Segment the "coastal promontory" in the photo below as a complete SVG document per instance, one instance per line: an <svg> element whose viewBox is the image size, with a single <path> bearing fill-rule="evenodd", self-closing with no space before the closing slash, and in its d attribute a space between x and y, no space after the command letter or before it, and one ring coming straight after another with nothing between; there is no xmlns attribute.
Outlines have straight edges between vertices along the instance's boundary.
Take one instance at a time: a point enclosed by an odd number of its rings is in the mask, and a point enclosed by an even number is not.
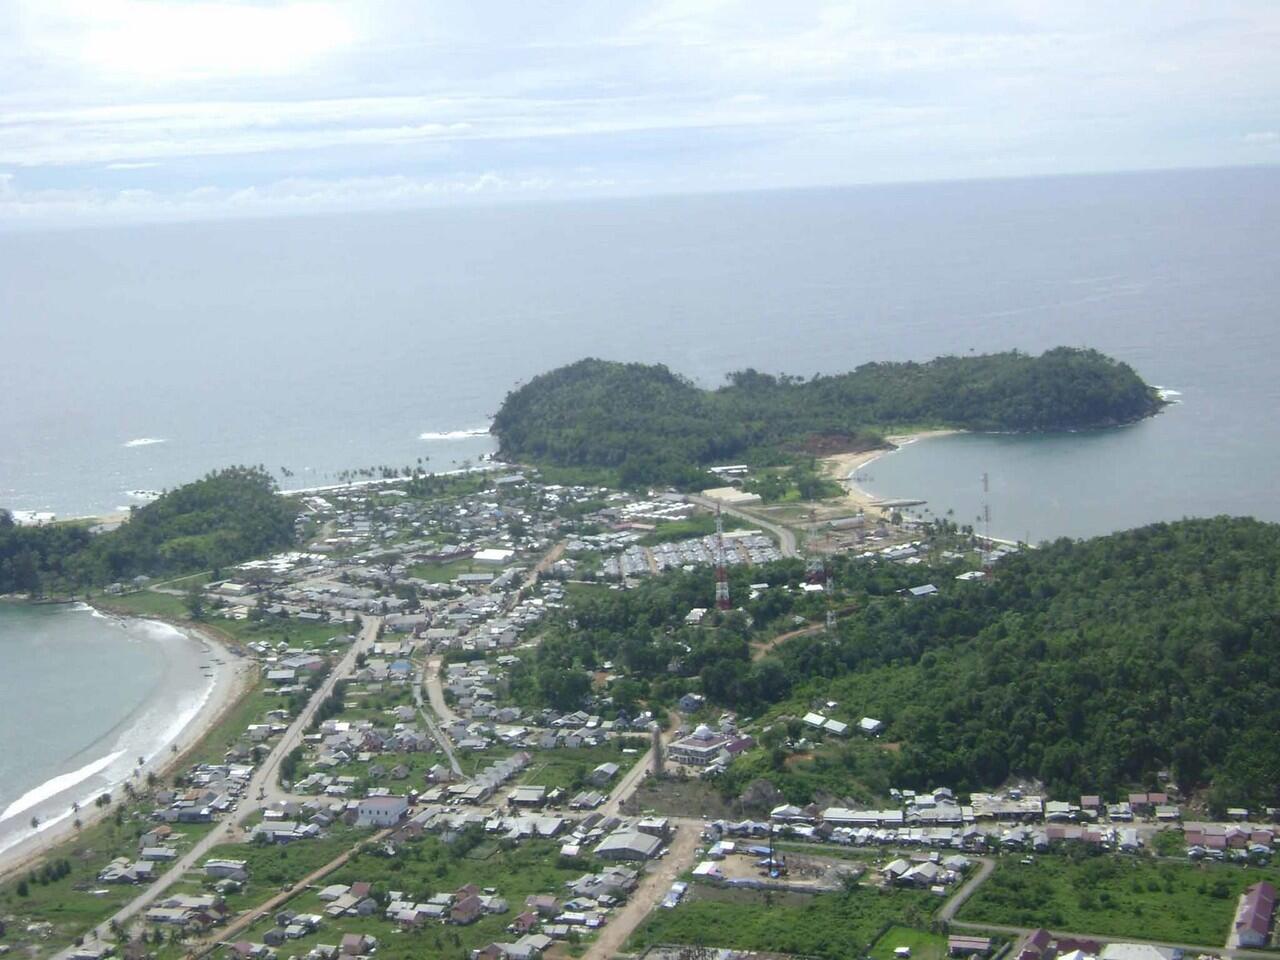
<svg viewBox="0 0 1280 960"><path fill-rule="evenodd" d="M776 376L750 369L729 374L723 387L705 390L664 366L585 359L537 376L507 395L491 427L504 457L563 467L601 468L617 472L622 483L696 484L707 465L732 459L774 464L794 453L865 449L883 445L885 433L916 427L1018 432L1073 430L1112 426L1152 416L1163 406L1159 395L1130 366L1090 349L1058 347L1035 357L1018 351L979 355L941 357L928 362L868 363L842 375Z"/></svg>

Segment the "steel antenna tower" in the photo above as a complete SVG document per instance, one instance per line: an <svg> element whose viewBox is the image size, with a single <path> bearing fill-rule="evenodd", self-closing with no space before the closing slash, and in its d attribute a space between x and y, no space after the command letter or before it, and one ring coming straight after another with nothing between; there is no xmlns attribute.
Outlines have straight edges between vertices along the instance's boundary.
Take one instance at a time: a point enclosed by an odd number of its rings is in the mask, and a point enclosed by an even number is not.
<svg viewBox="0 0 1280 960"><path fill-rule="evenodd" d="M717 506L716 515L716 540L715 544L716 580L716 591L715 596L716 606L719 610L726 611L731 608L723 533L723 523L720 506Z"/></svg>

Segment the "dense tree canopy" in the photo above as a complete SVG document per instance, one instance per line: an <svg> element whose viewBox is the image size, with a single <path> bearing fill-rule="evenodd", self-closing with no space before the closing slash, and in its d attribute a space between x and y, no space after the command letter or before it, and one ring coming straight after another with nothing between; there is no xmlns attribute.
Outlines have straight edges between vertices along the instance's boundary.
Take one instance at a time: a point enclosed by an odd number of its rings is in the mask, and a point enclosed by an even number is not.
<svg viewBox="0 0 1280 960"><path fill-rule="evenodd" d="M53 524L31 527L15 526L10 515L0 510L0 593L17 591L38 592L108 583L142 574L151 576L211 568L239 561L294 542L295 506L276 494L275 482L261 468L231 467L170 491L148 505L132 510L129 521L116 529L95 536L79 524Z"/></svg>
<svg viewBox="0 0 1280 960"><path fill-rule="evenodd" d="M1082 542L1062 540L1002 561L990 583L955 581L962 566L919 566L846 558L834 562L835 601L845 612L833 634L817 631L791 639L753 660L750 645L793 628L796 615L819 621L826 607L797 589L805 570L797 560L732 573L733 596L745 600L748 581L774 584L746 603L744 614L714 615L695 628L682 621L691 606L709 606L713 585L710 571L670 574L630 591L574 596L518 686L537 694L531 678L557 691L554 675L596 669L606 661L655 701L698 688L718 704L749 714L800 715L819 702L836 701L845 720L868 715L885 720L896 751L875 750L889 768L885 774L903 786L947 785L969 789L998 785L1012 775L1042 778L1059 796L1155 784L1157 771L1167 768L1186 789L1211 783L1216 802L1280 804L1280 526L1244 519L1219 518L1157 525ZM931 579L941 590L929 599L909 601L898 591Z"/></svg>
<svg viewBox="0 0 1280 960"><path fill-rule="evenodd" d="M840 376L777 377L749 370L731 374L725 387L706 392L661 365L626 364L589 359L540 375L507 396L492 426L504 455L557 465L616 469L624 485L659 482L690 486L705 478L700 466L741 459L770 463L781 454L819 442L854 449L880 445L884 429L919 424L981 430L1035 431L1097 427L1140 419L1159 410L1161 401L1130 367L1094 351L1062 347L1034 357L1016 351L990 355L940 358L926 363L872 363Z"/></svg>

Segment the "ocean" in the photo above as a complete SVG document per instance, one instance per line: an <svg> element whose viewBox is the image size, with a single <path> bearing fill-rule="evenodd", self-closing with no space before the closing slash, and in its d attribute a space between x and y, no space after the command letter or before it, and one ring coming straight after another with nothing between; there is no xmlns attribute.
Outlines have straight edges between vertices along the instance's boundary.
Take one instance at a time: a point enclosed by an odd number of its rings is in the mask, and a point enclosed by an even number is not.
<svg viewBox="0 0 1280 960"><path fill-rule="evenodd" d="M1272 479L1280 475L1280 317L1280 168L1250 168L644 199L0 234L0 495L0 506L68 515L96 514L142 502L141 491L162 490L231 463L263 464L291 488L335 482L343 470L389 465L450 469L494 450L485 428L508 389L546 369L587 356L661 362L709 387L740 367L810 376L880 360L924 360L940 354L1089 345L1131 363L1146 380L1180 392L1180 401L1153 419L1117 430L1045 436L960 436L920 442L873 462L863 485L884 496L927 498L927 510L971 523L988 506L991 534L1016 540L1093 535L1148 522L1223 513L1280 520ZM110 734L148 698L156 648L84 613L0 610L0 773L0 813L51 777L82 770L113 751ZM24 653L33 625L59 658Z"/></svg>
<svg viewBox="0 0 1280 960"><path fill-rule="evenodd" d="M334 482L342 470L383 465L450 469L494 449L484 430L508 389L546 369L587 355L661 362L707 386L742 367L806 375L878 360L926 359L939 354L1088 344L1131 363L1147 381L1182 391L1182 404L1112 441L1066 436L925 444L876 464L872 490L921 497L971 514L983 470L992 478L992 533L1014 537L1089 534L1162 517L1241 511L1280 520L1280 508L1259 486L1280 467L1274 363L1280 355L1280 168L1251 168L645 199L62 231L0 233L0 376L10 402L0 405L0 506L68 515L106 512L143 501L129 492L164 489L230 463L264 464L289 488ZM929 450L965 450L955 463Z"/></svg>
<svg viewBox="0 0 1280 960"><path fill-rule="evenodd" d="M200 644L161 622L112 619L81 604L35 605L0 603L0 788L0 853L32 834L31 818L35 817L43 829L72 816L72 802L90 810L93 799L129 778L140 760L164 760L159 751L191 720L213 686L203 667L209 658Z"/></svg>

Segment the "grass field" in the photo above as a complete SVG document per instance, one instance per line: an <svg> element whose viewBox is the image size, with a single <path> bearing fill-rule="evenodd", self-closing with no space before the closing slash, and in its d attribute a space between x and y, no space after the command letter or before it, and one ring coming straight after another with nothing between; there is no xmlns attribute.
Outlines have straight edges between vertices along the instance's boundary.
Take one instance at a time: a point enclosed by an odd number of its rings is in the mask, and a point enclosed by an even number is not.
<svg viewBox="0 0 1280 960"><path fill-rule="evenodd" d="M187 620L188 612L183 598L167 594L154 592L149 590L143 590L138 592L117 596L106 596L98 598L94 601L115 612L126 615L145 616L157 616L175 620Z"/></svg>
<svg viewBox="0 0 1280 960"><path fill-rule="evenodd" d="M993 875L960 910L959 920L1018 926L1043 926L1057 930L1105 936L1123 936L1221 947L1227 937L1238 897L1244 888L1261 880L1280 881L1280 870L1171 863L1107 856L1078 859L1046 855L1029 865L1010 859L1002 860Z"/></svg>
<svg viewBox="0 0 1280 960"><path fill-rule="evenodd" d="M432 583L449 583L458 576L465 573L488 572L493 568L487 568L475 563L469 558L464 558L443 563L426 563L413 565L409 569L409 575Z"/></svg>
<svg viewBox="0 0 1280 960"><path fill-rule="evenodd" d="M249 690L219 721L184 758L187 765L192 766L202 763L222 763L227 750L242 739L249 724L262 722L269 711L286 706L287 699L271 695L265 687L262 678L258 674Z"/></svg>
<svg viewBox="0 0 1280 960"><path fill-rule="evenodd" d="M837 960L866 953L874 936L888 923L906 926L925 925L936 902L926 893L910 890L883 891L861 886L850 892L811 896L795 894L781 895L698 886L688 900L674 909L654 911L632 937L626 949L637 952L656 944L671 943L808 955Z"/></svg>
<svg viewBox="0 0 1280 960"><path fill-rule="evenodd" d="M652 531L642 536L637 543L648 546L715 534L716 524L714 515L710 513L697 513L684 520L661 523ZM733 515L726 514L722 516L723 527L726 531L748 528L750 524Z"/></svg>
<svg viewBox="0 0 1280 960"><path fill-rule="evenodd" d="M944 960L947 956L947 937L917 929L901 926L893 926L874 943L869 953L872 960L896 960L895 949L905 947L910 949L912 960Z"/></svg>

